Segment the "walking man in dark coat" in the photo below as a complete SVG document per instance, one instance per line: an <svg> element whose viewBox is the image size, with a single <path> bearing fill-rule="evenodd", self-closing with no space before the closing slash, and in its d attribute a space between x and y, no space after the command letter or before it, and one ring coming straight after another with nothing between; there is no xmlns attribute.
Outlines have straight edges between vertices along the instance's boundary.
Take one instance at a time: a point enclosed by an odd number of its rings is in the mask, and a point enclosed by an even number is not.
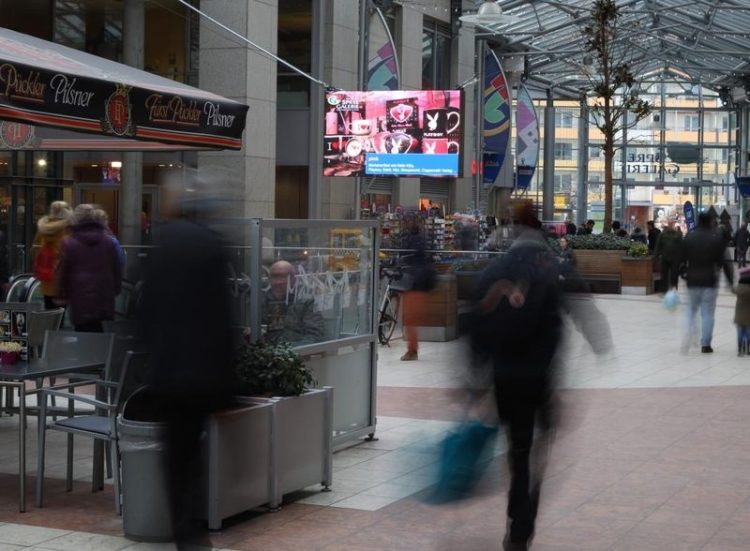
<svg viewBox="0 0 750 551"><path fill-rule="evenodd" d="M747 224L743 224L738 229L734 237L736 261L738 262L738 267L744 267L746 264L746 258L748 246L750 239L750 233L747 228Z"/></svg>

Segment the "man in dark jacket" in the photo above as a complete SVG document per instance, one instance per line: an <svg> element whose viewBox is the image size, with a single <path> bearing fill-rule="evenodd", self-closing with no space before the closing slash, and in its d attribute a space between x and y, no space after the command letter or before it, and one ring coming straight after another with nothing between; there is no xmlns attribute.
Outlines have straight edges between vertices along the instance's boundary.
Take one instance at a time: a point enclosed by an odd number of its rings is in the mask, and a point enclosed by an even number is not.
<svg viewBox="0 0 750 551"><path fill-rule="evenodd" d="M680 264L682 260L682 234L675 226L674 221L669 221L668 225L661 234L657 240L654 254L660 264L661 270L661 279L664 291L666 292L673 288L677 289L678 285Z"/></svg>
<svg viewBox="0 0 750 551"><path fill-rule="evenodd" d="M76 331L102 332L102 321L114 319L115 305L115 297L120 293L122 266L119 259L117 250L108 232L100 223L95 213L96 206L82 203L75 208L71 228L71 233L62 243L59 263L57 270L60 291L66 299L71 310L71 319Z"/></svg>
<svg viewBox="0 0 750 551"><path fill-rule="evenodd" d="M655 224L653 220L649 220L647 223L647 232L648 244L649 252L653 255L655 250L657 241L661 233L661 231L655 227Z"/></svg>
<svg viewBox="0 0 750 551"><path fill-rule="evenodd" d="M543 448L538 438L534 443L534 430L536 422L540 423L543 433L540 438L544 441L547 430L551 428L554 418L552 405L553 359L559 343L561 327L560 306L561 295L557 279L556 259L551 256L542 234L528 220L522 222L525 227L506 255L495 260L484 270L477 287L478 311L475 331L472 336L475 351L493 359L496 400L500 419L507 427L510 449L508 455L511 477L507 510L509 522L504 545L505 550L525 549L533 535L544 466L543 462L531 462L532 451L536 459L545 456L537 453Z"/></svg>
<svg viewBox="0 0 750 551"><path fill-rule="evenodd" d="M211 412L229 406L235 387L233 373L233 341L230 327L231 309L228 281L228 261L224 240L204 223L210 212L208 198L190 198L191 192L184 192L184 196L175 208L174 217L159 228L156 237L158 247L154 250L144 284L140 312L143 333L152 355L152 368L149 378L149 385L167 425L165 464L174 537L179 549L196 536L198 530L191 517L198 509L193 501L201 467L201 435L205 419Z"/></svg>
<svg viewBox="0 0 750 551"><path fill-rule="evenodd" d="M747 224L742 224L735 234L734 238L736 259L738 263L738 267L744 267L746 264L746 258L748 246L750 239L750 233L747 228Z"/></svg>
<svg viewBox="0 0 750 551"><path fill-rule="evenodd" d="M711 229L711 217L706 213L699 213L697 229L689 234L684 240L682 258L687 268L686 275L689 297L689 307L685 340L682 346L684 352L688 350L695 320L699 307L701 314L701 353L713 353L711 344L714 322L714 316L718 292L718 270L722 268L729 283L733 284L733 274L731 262L725 253L725 247L722 237Z"/></svg>

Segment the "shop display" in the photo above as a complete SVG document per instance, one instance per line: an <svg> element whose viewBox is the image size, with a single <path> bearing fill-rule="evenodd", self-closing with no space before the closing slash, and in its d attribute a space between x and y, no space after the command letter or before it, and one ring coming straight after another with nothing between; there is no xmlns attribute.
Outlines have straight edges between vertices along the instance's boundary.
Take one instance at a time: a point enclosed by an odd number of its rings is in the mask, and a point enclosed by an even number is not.
<svg viewBox="0 0 750 551"><path fill-rule="evenodd" d="M324 176L406 176L457 177L461 176L460 147L462 136L462 92L458 90L426 91L335 91L326 93L324 151Z"/></svg>

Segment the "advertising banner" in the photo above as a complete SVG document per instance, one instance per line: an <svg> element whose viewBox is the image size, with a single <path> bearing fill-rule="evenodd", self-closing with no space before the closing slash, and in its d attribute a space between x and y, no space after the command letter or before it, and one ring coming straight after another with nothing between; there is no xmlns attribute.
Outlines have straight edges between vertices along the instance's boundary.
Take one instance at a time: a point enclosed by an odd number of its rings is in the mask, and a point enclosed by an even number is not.
<svg viewBox="0 0 750 551"><path fill-rule="evenodd" d="M685 220L688 230L688 232L693 231L696 227L696 221L694 207L690 201L686 201L684 204L684 212Z"/></svg>
<svg viewBox="0 0 750 551"><path fill-rule="evenodd" d="M436 91L432 90L418 91L333 91L325 93L324 176L377 176L456 177L461 175L461 145L463 134L462 94L461 90Z"/></svg>
<svg viewBox="0 0 750 551"><path fill-rule="evenodd" d="M517 99L516 122L516 187L520 189L528 189L537 166L539 154L539 127L537 115L530 95L525 86L521 85L518 90Z"/></svg>
<svg viewBox="0 0 750 551"><path fill-rule="evenodd" d="M196 147L219 149L240 149L248 107L214 94L76 50L9 30L0 28L0 119L39 126L45 126L118 138L177 144Z"/></svg>
<svg viewBox="0 0 750 551"><path fill-rule="evenodd" d="M379 10L376 8L372 13L370 20L368 50L370 57L368 61L368 73L367 90L397 90L399 86L399 75L397 54L389 31Z"/></svg>
<svg viewBox="0 0 750 551"><path fill-rule="evenodd" d="M511 122L510 100L506 77L494 53L490 52L486 57L485 62L484 91L483 118L483 151L497 154L498 175L502 167L505 159L510 132ZM494 185L497 175L490 181L486 172L483 181L486 186Z"/></svg>
<svg viewBox="0 0 750 551"><path fill-rule="evenodd" d="M737 176L735 178L738 189L742 197L746 198L750 197L750 176Z"/></svg>

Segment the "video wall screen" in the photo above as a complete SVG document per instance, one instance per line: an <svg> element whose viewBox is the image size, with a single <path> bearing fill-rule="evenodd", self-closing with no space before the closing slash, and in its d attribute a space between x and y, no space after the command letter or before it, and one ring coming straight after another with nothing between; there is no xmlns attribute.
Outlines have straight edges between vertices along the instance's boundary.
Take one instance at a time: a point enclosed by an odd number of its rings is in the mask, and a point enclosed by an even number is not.
<svg viewBox="0 0 750 551"><path fill-rule="evenodd" d="M325 101L324 176L461 177L461 145L463 134L463 106L462 90L426 91L327 91Z"/></svg>

